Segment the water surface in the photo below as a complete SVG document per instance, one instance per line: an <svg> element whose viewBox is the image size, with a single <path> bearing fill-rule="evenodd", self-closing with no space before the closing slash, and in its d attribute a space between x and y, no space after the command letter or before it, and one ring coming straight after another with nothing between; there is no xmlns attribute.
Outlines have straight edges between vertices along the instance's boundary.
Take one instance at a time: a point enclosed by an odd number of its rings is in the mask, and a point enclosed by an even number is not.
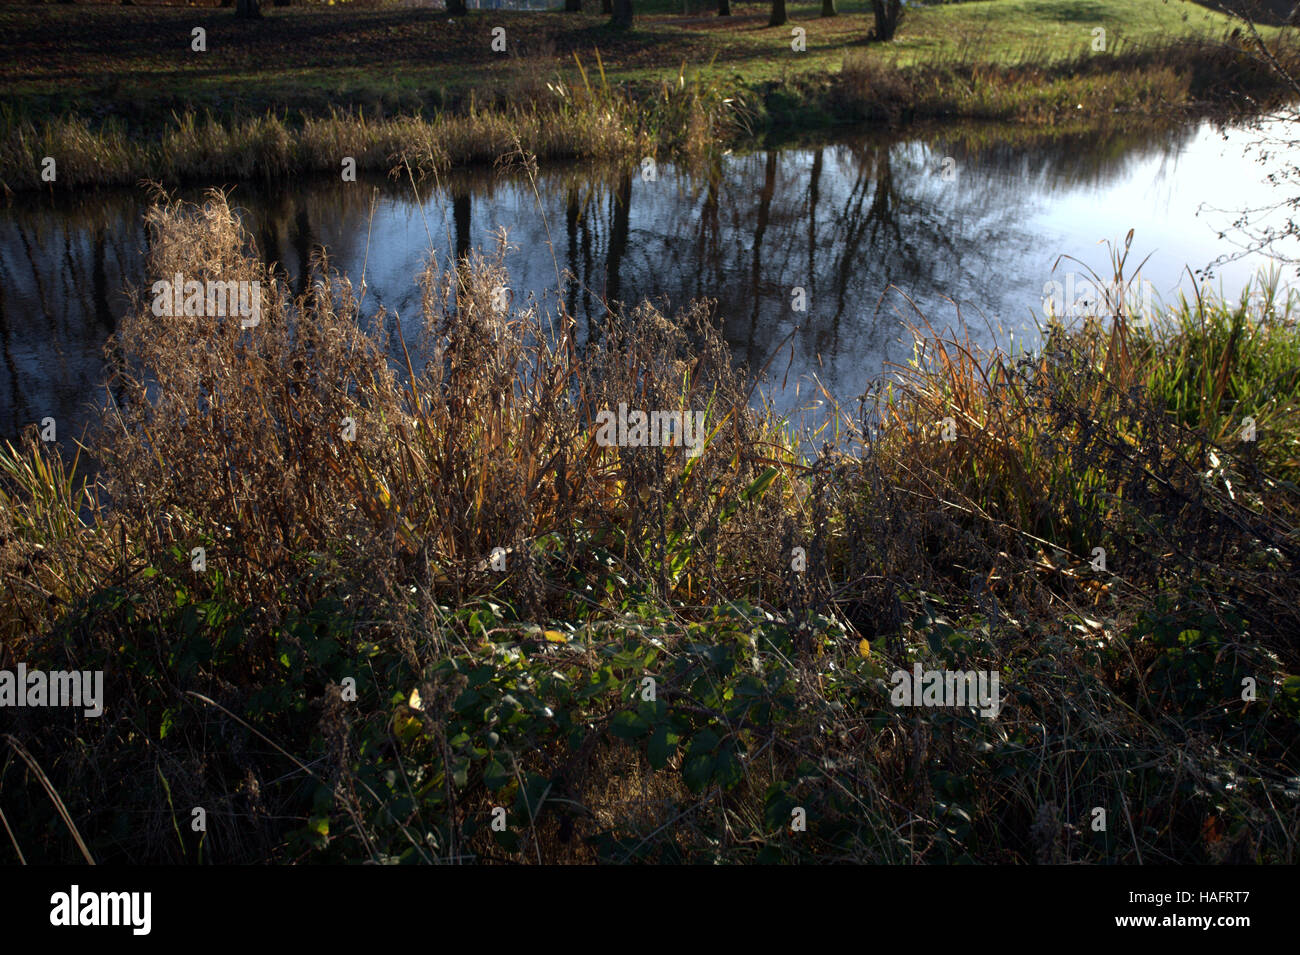
<svg viewBox="0 0 1300 955"><path fill-rule="evenodd" d="M653 301L670 310L707 297L739 361L776 377L769 390L782 408L797 404L794 383L815 374L841 397L853 398L888 362L907 359L903 322L923 316L939 329L965 323L977 338L1015 335L1032 341L1045 283L1081 266L1059 258L1073 255L1109 278L1106 241L1119 242L1134 228L1132 265L1150 253L1142 275L1168 301L1232 248L1232 236L1219 238L1236 210L1278 201L1249 147L1253 133L1201 123L1175 133L1021 140L986 130L855 135L832 143L726 156L704 170L660 165L651 179L640 168L570 167L543 169L536 178L500 171L457 174L419 189L381 179L348 183L322 179L279 186L235 185L230 194L263 253L301 287L312 252L324 246L333 265L358 280L366 263L367 303L411 319L420 309L416 278L431 254L445 260L506 238L515 298L563 296L584 335L610 302ZM144 189L19 198L0 210L0 439L50 415L60 423L61 438L78 432L101 393L104 343L128 303L125 288L147 288L156 277L145 275ZM1254 253L1210 270L1212 281L1234 295L1269 260Z"/></svg>

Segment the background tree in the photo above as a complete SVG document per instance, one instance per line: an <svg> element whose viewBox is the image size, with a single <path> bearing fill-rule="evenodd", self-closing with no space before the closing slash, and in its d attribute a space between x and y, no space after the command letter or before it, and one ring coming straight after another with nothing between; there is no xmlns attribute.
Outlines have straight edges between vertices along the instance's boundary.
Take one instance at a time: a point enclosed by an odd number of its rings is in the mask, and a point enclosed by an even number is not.
<svg viewBox="0 0 1300 955"><path fill-rule="evenodd" d="M633 15L632 0L614 0L611 25L620 28L630 28L633 22Z"/></svg>
<svg viewBox="0 0 1300 955"><path fill-rule="evenodd" d="M1259 253L1267 254L1278 266L1291 266L1300 277L1300 255L1295 251L1300 232L1300 161L1295 160L1300 146L1300 76L1285 53L1286 36L1282 33L1268 43L1258 31L1256 21L1269 26L1295 24L1300 17L1300 4L1290 7L1281 1L1252 10L1242 4L1214 6L1241 23L1228 42L1236 47L1238 56L1252 56L1258 64L1273 72L1293 91L1289 104L1249 118L1242 125L1254 134L1245 146L1246 153L1267 170L1266 177L1272 188L1271 200L1255 207L1221 208L1214 205L1212 197L1201 204L1197 214L1223 215L1221 239L1230 234L1233 251L1219 255L1205 272L1207 278L1220 266Z"/></svg>
<svg viewBox="0 0 1300 955"><path fill-rule="evenodd" d="M835 0L823 0L822 5L821 16L824 17L837 16L837 11Z"/></svg>
<svg viewBox="0 0 1300 955"><path fill-rule="evenodd" d="M261 18L260 5L259 0L236 0L235 14L236 18L247 19L254 19Z"/></svg>
<svg viewBox="0 0 1300 955"><path fill-rule="evenodd" d="M449 15L467 15L468 12L466 4L466 0L446 0L446 10Z"/></svg>
<svg viewBox="0 0 1300 955"><path fill-rule="evenodd" d="M872 6L875 22L874 32L872 38L879 42L885 42L891 40L894 36L902 15L902 0L872 0Z"/></svg>
<svg viewBox="0 0 1300 955"><path fill-rule="evenodd" d="M731 14L730 0L719 0L718 5L718 16L730 16Z"/></svg>
<svg viewBox="0 0 1300 955"><path fill-rule="evenodd" d="M581 12L582 8L582 0L565 0L564 10L567 12Z"/></svg>
<svg viewBox="0 0 1300 955"><path fill-rule="evenodd" d="M613 14L612 0L601 0L601 14Z"/></svg>
<svg viewBox="0 0 1300 955"><path fill-rule="evenodd" d="M788 22L788 18L786 6L786 0L773 0L771 10L771 15L768 26L780 26Z"/></svg>

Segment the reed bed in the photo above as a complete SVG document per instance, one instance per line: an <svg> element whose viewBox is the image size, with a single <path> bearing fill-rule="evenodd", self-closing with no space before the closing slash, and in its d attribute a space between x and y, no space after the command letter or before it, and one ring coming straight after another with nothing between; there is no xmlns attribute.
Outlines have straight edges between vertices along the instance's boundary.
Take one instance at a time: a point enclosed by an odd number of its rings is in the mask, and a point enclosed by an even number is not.
<svg viewBox="0 0 1300 955"><path fill-rule="evenodd" d="M694 159L729 142L747 128L749 113L744 91L732 92L721 81L688 74L684 62L675 77L634 90L610 84L597 50L590 68L575 54L575 77L560 77L536 90L535 70L522 84L481 103L471 96L455 110L393 114L332 108L320 113L269 112L251 117L217 116L192 110L174 113L150 135L127 129L121 121L94 122L76 114L43 121L7 110L0 118L0 183L12 190L134 184L144 179L171 184L227 178L279 181L302 174L341 174L344 157L353 159L356 170L384 173L412 169L420 179L451 167L496 163L522 148L534 157L552 161L625 159L657 155ZM44 180L46 156L56 159L55 180Z"/></svg>

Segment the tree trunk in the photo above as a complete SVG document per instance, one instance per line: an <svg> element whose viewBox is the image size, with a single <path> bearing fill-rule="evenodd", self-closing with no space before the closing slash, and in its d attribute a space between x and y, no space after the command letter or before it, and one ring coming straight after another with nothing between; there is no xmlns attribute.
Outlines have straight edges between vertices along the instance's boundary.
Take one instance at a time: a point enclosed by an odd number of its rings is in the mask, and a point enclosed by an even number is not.
<svg viewBox="0 0 1300 955"><path fill-rule="evenodd" d="M236 18L247 19L256 19L261 18L259 0L236 0L236 7L235 14Z"/></svg>
<svg viewBox="0 0 1300 955"><path fill-rule="evenodd" d="M582 12L582 0L565 0L564 10L567 12Z"/></svg>
<svg viewBox="0 0 1300 955"><path fill-rule="evenodd" d="M448 14L453 16L466 15L468 12L466 4L466 0L446 0L446 9Z"/></svg>
<svg viewBox="0 0 1300 955"><path fill-rule="evenodd" d="M730 16L731 14L730 0L719 0L718 7L718 16Z"/></svg>
<svg viewBox="0 0 1300 955"><path fill-rule="evenodd" d="M616 27L626 29L631 27L633 22L633 15L632 0L613 0L613 10L611 24Z"/></svg>
<svg viewBox="0 0 1300 955"><path fill-rule="evenodd" d="M823 0L821 14L822 17L831 17L837 15L836 3L835 0Z"/></svg>
<svg viewBox="0 0 1300 955"><path fill-rule="evenodd" d="M773 0L771 10L771 15L768 26L781 26L788 22L788 17L786 7L786 0Z"/></svg>
<svg viewBox="0 0 1300 955"><path fill-rule="evenodd" d="M872 5L875 22L875 27L872 39L878 42L887 42L894 37L902 13L901 0L872 0Z"/></svg>
<svg viewBox="0 0 1300 955"><path fill-rule="evenodd" d="M612 14L613 10L612 4L612 0L601 0L601 14Z"/></svg>

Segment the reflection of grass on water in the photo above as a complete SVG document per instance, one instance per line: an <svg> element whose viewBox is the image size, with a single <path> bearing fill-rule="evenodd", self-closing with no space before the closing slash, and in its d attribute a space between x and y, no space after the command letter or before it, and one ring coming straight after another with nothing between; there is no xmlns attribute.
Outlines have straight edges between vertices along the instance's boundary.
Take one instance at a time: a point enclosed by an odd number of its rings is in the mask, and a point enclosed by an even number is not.
<svg viewBox="0 0 1300 955"><path fill-rule="evenodd" d="M427 269L421 326L436 361L394 374L380 338L357 323L359 289L320 263L316 284L297 300L267 274L220 196L199 207L163 203L150 213L152 274L263 282L262 325L152 315L147 298L117 333L116 403L85 450L98 464L93 488L69 480L57 455L29 442L0 458L0 667L104 669L109 704L98 721L20 710L11 726L69 812L65 824L40 784L10 763L3 780L12 839L30 861L74 858L73 826L97 860L477 860L1296 861L1297 613L1300 335L1289 300L1186 301L1139 330L1125 313L1047 327L1040 353L1007 357L917 330L915 359L871 391L860 414L845 405L815 425L755 411L704 308L671 318L642 305L577 348L566 316L497 300L510 278L495 255ZM888 676L911 666L999 672L1003 707L994 721L963 710L894 708ZM668 449L601 447L591 427L597 411L619 407L705 411L708 446L697 460ZM206 836L186 826L192 805L207 808ZM506 831L490 828L493 806L505 809Z"/></svg>

